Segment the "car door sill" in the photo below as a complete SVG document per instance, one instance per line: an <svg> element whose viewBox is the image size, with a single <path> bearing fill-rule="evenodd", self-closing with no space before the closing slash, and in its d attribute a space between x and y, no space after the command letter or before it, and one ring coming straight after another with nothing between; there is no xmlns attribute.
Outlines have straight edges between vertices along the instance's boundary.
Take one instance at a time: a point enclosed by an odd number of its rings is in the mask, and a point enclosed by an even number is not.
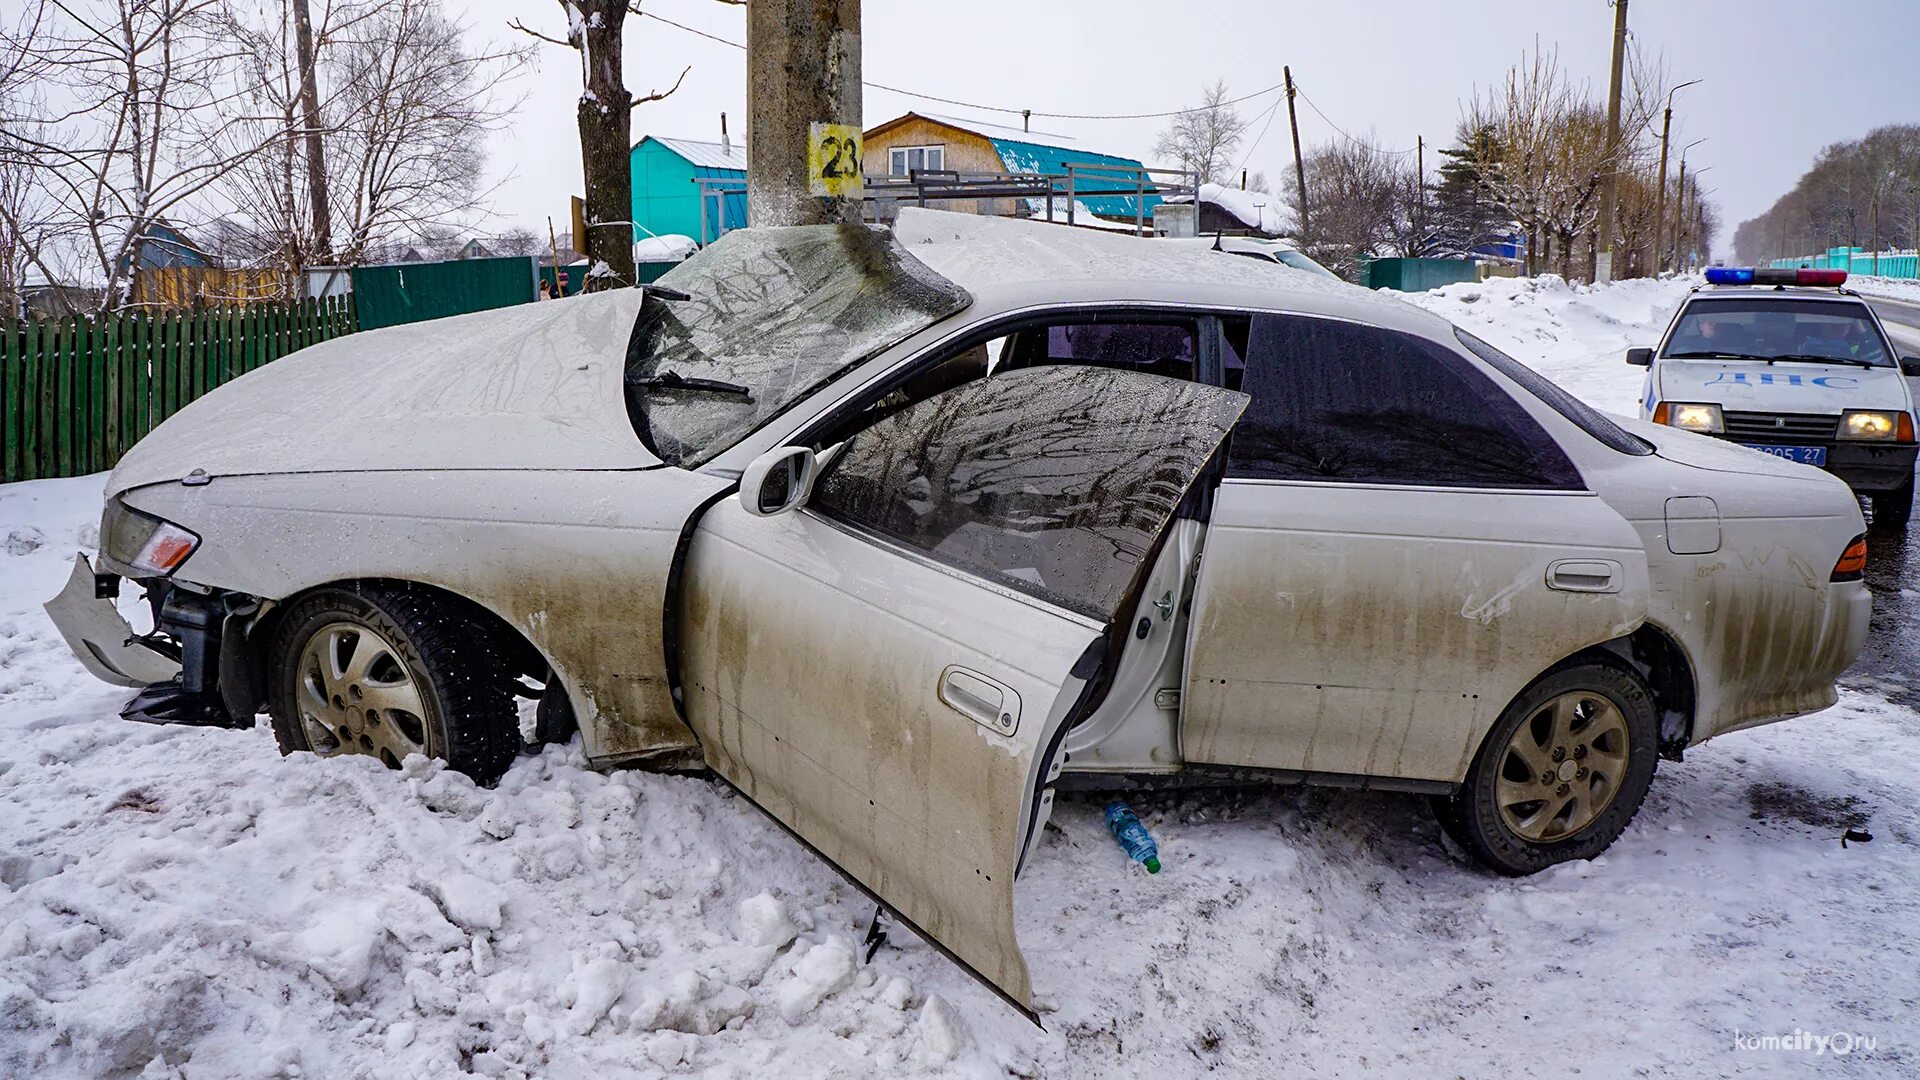
<svg viewBox="0 0 1920 1080"><path fill-rule="evenodd" d="M1426 779L1245 766L1231 766L1200 763L1187 763L1186 770L1197 777L1221 780L1270 783L1280 785L1302 785L1421 794L1450 794L1459 786L1455 782Z"/></svg>

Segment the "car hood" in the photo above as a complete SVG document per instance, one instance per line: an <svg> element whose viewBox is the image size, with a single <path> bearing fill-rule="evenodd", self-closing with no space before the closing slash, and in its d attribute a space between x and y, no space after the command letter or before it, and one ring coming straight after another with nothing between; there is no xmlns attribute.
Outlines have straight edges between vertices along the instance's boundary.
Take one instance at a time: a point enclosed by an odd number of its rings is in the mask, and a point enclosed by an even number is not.
<svg viewBox="0 0 1920 1080"><path fill-rule="evenodd" d="M109 493L184 477L198 469L211 476L254 474L402 470L591 470L647 468L660 463L638 440L628 419L623 392L625 353L643 295L637 288L516 306L352 334L298 351L208 392L157 427L124 457L109 480Z"/></svg>
<svg viewBox="0 0 1920 1080"><path fill-rule="evenodd" d="M1842 409L1909 409L1906 385L1897 367L1865 368L1854 365L1808 363L1661 359L1658 363L1660 399L1681 402L1712 402L1734 411L1837 415Z"/></svg>

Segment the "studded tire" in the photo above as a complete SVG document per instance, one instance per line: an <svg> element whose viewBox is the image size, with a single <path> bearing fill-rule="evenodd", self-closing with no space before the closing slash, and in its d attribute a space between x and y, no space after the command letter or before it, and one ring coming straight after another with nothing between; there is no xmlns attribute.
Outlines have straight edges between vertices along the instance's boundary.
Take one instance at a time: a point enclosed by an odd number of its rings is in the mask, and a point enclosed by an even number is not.
<svg viewBox="0 0 1920 1080"><path fill-rule="evenodd" d="M460 603L445 596L400 585L373 584L317 590L294 601L281 614L268 646L268 707L281 752L309 751L325 756L356 752L378 757L392 768L413 751L440 759L483 785L495 781L515 759L521 744L517 710L506 668L489 629Z"/></svg>
<svg viewBox="0 0 1920 1080"><path fill-rule="evenodd" d="M1562 862L1596 857L1621 835L1643 802L1657 764L1659 718L1651 693L1640 677L1621 666L1604 662L1582 662L1551 670L1516 698L1493 726L1458 792L1435 800L1436 815L1447 832L1480 863L1504 875L1523 876ZM1588 803L1584 814L1576 805L1583 797Z"/></svg>

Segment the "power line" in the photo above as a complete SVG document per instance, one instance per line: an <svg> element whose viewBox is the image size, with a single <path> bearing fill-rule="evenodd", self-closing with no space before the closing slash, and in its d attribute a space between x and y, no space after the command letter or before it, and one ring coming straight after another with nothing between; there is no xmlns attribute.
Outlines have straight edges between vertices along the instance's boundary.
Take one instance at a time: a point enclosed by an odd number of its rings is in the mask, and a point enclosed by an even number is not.
<svg viewBox="0 0 1920 1080"><path fill-rule="evenodd" d="M1390 150L1356 138L1333 122L1303 91L1299 90L1296 82L1296 92L1325 123L1349 142L1383 154L1402 157L1414 154L1417 148L1410 148L1402 150Z"/></svg>
<svg viewBox="0 0 1920 1080"><path fill-rule="evenodd" d="M1019 116L1076 120L1130 120L1167 118L1190 112L1211 111L1258 98L1282 88L1283 84L1278 84L1244 96L1214 104L1156 112L1128 114L1080 114L1045 112L989 105L938 96L871 81L863 80L863 86L943 104ZM706 39L744 51L744 44L694 28L648 11L640 11L640 15Z"/></svg>
<svg viewBox="0 0 1920 1080"><path fill-rule="evenodd" d="M1262 126L1259 134L1249 147L1240 164L1238 171L1244 171L1254 152L1263 139L1284 99L1280 97L1265 111L1266 121Z"/></svg>

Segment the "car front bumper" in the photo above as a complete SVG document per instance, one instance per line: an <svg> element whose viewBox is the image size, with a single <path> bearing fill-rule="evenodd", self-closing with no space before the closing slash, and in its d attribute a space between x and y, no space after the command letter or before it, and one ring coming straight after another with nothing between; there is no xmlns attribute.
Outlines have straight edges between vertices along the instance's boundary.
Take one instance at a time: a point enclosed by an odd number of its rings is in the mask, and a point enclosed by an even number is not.
<svg viewBox="0 0 1920 1080"><path fill-rule="evenodd" d="M126 618L119 612L112 598L99 595L94 569L84 554L77 555L73 571L61 592L43 606L70 649L90 673L110 684L138 688L178 677L182 668L179 662L139 642Z"/></svg>
<svg viewBox="0 0 1920 1080"><path fill-rule="evenodd" d="M1857 492L1869 494L1897 490L1914 478L1919 444L1889 444L1853 441L1815 440L1787 437L1766 439L1745 435L1718 435L1724 440L1751 447L1770 445L1810 446L1823 448L1826 452L1824 470L1844 481Z"/></svg>

